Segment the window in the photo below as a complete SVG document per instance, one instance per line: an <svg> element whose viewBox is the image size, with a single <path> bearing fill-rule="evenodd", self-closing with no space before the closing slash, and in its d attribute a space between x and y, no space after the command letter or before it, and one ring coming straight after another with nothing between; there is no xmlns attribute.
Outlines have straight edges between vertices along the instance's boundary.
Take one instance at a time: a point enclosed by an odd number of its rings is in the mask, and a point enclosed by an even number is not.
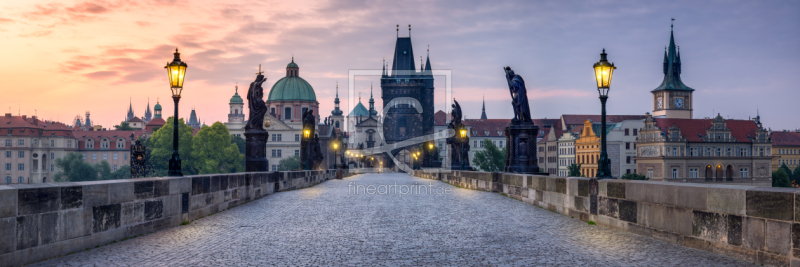
<svg viewBox="0 0 800 267"><path fill-rule="evenodd" d="M295 150L294 153L295 151L294 155L299 157L300 155L299 150Z"/></svg>
<svg viewBox="0 0 800 267"><path fill-rule="evenodd" d="M282 134L277 134L277 141L282 141Z"/></svg>
<svg viewBox="0 0 800 267"><path fill-rule="evenodd" d="M277 165L271 165L271 170L274 171L272 172L277 171Z"/></svg>
<svg viewBox="0 0 800 267"><path fill-rule="evenodd" d="M121 140L117 140L116 145L117 148L125 148L125 144L124 140L120 139Z"/></svg>
<svg viewBox="0 0 800 267"><path fill-rule="evenodd" d="M272 140L270 141L277 141L277 134L273 134L272 136Z"/></svg>
<svg viewBox="0 0 800 267"><path fill-rule="evenodd" d="M631 158L632 157L628 156L626 158L626 163L629 164L631 163Z"/></svg>
<svg viewBox="0 0 800 267"><path fill-rule="evenodd" d="M503 141L499 141L499 147L503 147Z"/></svg>
<svg viewBox="0 0 800 267"><path fill-rule="evenodd" d="M274 150L271 150L272 157L276 157L277 153L276 150L272 149Z"/></svg>
<svg viewBox="0 0 800 267"><path fill-rule="evenodd" d="M52 163L50 166L50 170L51 172L54 171L54 166Z"/></svg>
<svg viewBox="0 0 800 267"><path fill-rule="evenodd" d="M634 128L633 130L633 134L635 137L638 133L637 134L638 131L639 130Z"/></svg>
<svg viewBox="0 0 800 267"><path fill-rule="evenodd" d="M11 176L6 176L5 180L6 182L6 184L11 184L11 178L12 180Z"/></svg>
<svg viewBox="0 0 800 267"><path fill-rule="evenodd" d="M678 170L677 168L673 168L672 171L672 177L673 179L677 179L678 177Z"/></svg>
<svg viewBox="0 0 800 267"><path fill-rule="evenodd" d="M284 118L287 120L291 119L291 109L290 107L286 107L284 113Z"/></svg>
<svg viewBox="0 0 800 267"><path fill-rule="evenodd" d="M631 169L626 169L626 174L630 174L631 173Z"/></svg>
<svg viewBox="0 0 800 267"><path fill-rule="evenodd" d="M118 153L114 153L113 155L113 159L116 160L118 159L117 154Z"/></svg>
<svg viewBox="0 0 800 267"><path fill-rule="evenodd" d="M283 156L281 154L281 150L279 150L281 149L277 150L277 156L279 157Z"/></svg>
<svg viewBox="0 0 800 267"><path fill-rule="evenodd" d="M6 154L6 158L11 158L12 156L12 152L10 151L6 151L5 156Z"/></svg>
<svg viewBox="0 0 800 267"><path fill-rule="evenodd" d="M50 158L51 160L55 158L54 155L54 154L52 151L50 154Z"/></svg>
<svg viewBox="0 0 800 267"><path fill-rule="evenodd" d="M50 140L50 146L53 147L55 146L55 140Z"/></svg>
<svg viewBox="0 0 800 267"><path fill-rule="evenodd" d="M673 146L672 151L672 155L673 157L678 156L677 152L677 148L674 148Z"/></svg>
<svg viewBox="0 0 800 267"><path fill-rule="evenodd" d="M72 140L67 140L67 147L70 148L72 147Z"/></svg>
<svg viewBox="0 0 800 267"><path fill-rule="evenodd" d="M653 177L653 171L652 169L648 169L647 172L647 177L650 179L654 178Z"/></svg>
<svg viewBox="0 0 800 267"><path fill-rule="evenodd" d="M18 158L24 158L25 156L25 151L18 151Z"/></svg>
<svg viewBox="0 0 800 267"><path fill-rule="evenodd" d="M128 154L127 153L123 153L123 160L128 160Z"/></svg>
<svg viewBox="0 0 800 267"><path fill-rule="evenodd" d="M721 148L717 148L717 153L716 151L717 155L715 156L722 156L722 152Z"/></svg>
<svg viewBox="0 0 800 267"><path fill-rule="evenodd" d="M711 148L706 148L706 155L704 156L712 156L711 153Z"/></svg>
<svg viewBox="0 0 800 267"><path fill-rule="evenodd" d="M18 145L20 146L24 146L25 144L25 140L23 139L18 139Z"/></svg>
<svg viewBox="0 0 800 267"><path fill-rule="evenodd" d="M474 147L477 148L478 146L478 141L474 141Z"/></svg>
<svg viewBox="0 0 800 267"><path fill-rule="evenodd" d="M11 146L12 144L12 143L11 139L6 139L5 141L5 145L7 146ZM9 176L8 178L10 178Z"/></svg>
<svg viewBox="0 0 800 267"><path fill-rule="evenodd" d="M698 169L696 168L690 168L690 178L698 178Z"/></svg>
<svg viewBox="0 0 800 267"><path fill-rule="evenodd" d="M94 153L92 155L93 160L97 160L97 155L98 154Z"/></svg>
<svg viewBox="0 0 800 267"><path fill-rule="evenodd" d="M307 107L303 107L305 108L302 108L302 110L301 114L303 114L307 112L308 108Z"/></svg>
<svg viewBox="0 0 800 267"><path fill-rule="evenodd" d="M740 168L740 177L743 178L747 178L748 176L748 169L746 168Z"/></svg>
<svg viewBox="0 0 800 267"><path fill-rule="evenodd" d="M295 134L295 141L298 142L300 141L300 134Z"/></svg>
<svg viewBox="0 0 800 267"><path fill-rule="evenodd" d="M697 156L697 148L691 148L691 156Z"/></svg>
<svg viewBox="0 0 800 267"><path fill-rule="evenodd" d="M625 136L629 136L629 129L627 128L625 129L624 130L624 134Z"/></svg>
<svg viewBox="0 0 800 267"><path fill-rule="evenodd" d="M82 158L85 162L86 158L86 154L84 152L83 155L81 156L83 156Z"/></svg>
<svg viewBox="0 0 800 267"><path fill-rule="evenodd" d="M631 143L627 142L625 144L625 149L628 150L630 149L630 144Z"/></svg>
<svg viewBox="0 0 800 267"><path fill-rule="evenodd" d="M107 153L103 153L103 160L107 160Z"/></svg>
<svg viewBox="0 0 800 267"><path fill-rule="evenodd" d="M117 165L113 165L113 171L116 172L118 167Z"/></svg>
<svg viewBox="0 0 800 267"><path fill-rule="evenodd" d="M12 166L11 163L6 163L5 166L5 170L10 171L12 167L10 166Z"/></svg>
<svg viewBox="0 0 800 267"><path fill-rule="evenodd" d="M24 168L24 163L19 163L18 166L18 170L20 171L24 171L25 167Z"/></svg>
<svg viewBox="0 0 800 267"><path fill-rule="evenodd" d="M727 148L727 151L726 156L730 157L731 155L732 157L732 150L731 148Z"/></svg>
<svg viewBox="0 0 800 267"><path fill-rule="evenodd" d="M19 176L18 179L18 183L24 183L24 179L26 179L22 176Z"/></svg>

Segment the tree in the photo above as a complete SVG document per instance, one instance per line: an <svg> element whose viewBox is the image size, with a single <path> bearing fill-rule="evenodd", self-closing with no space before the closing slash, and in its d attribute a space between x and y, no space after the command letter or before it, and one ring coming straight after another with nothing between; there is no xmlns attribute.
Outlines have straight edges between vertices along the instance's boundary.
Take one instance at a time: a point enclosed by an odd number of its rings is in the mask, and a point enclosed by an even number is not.
<svg viewBox="0 0 800 267"><path fill-rule="evenodd" d="M582 177L580 170L581 166L581 164L574 164L574 163L569 166L568 165L569 175L567 176L572 177Z"/></svg>
<svg viewBox="0 0 800 267"><path fill-rule="evenodd" d="M197 170L197 174L230 173L244 171L244 163L243 165L244 156L240 151L239 147L233 142L227 127L220 122L216 122L210 126L203 126L192 140L191 163L193 169Z"/></svg>
<svg viewBox="0 0 800 267"><path fill-rule="evenodd" d="M775 187L791 187L791 183L788 175L783 171L779 169L780 170L774 171L772 173L772 186Z"/></svg>
<svg viewBox="0 0 800 267"><path fill-rule="evenodd" d="M778 169L780 171L782 171L787 174L787 177L792 178L793 174L792 172L784 162Z"/></svg>
<svg viewBox="0 0 800 267"><path fill-rule="evenodd" d="M645 176L637 173L627 173L621 177L621 179L630 180L647 180L649 179Z"/></svg>
<svg viewBox="0 0 800 267"><path fill-rule="evenodd" d="M479 151L475 152L473 160L473 165L477 166L481 170L487 172L496 172L503 171L505 166L505 160L506 152L505 148L500 149L487 139L482 140L483 151Z"/></svg>
<svg viewBox="0 0 800 267"><path fill-rule="evenodd" d="M301 170L301 161L299 156L294 156L280 160L278 168L278 171L286 171Z"/></svg>
<svg viewBox="0 0 800 267"><path fill-rule="evenodd" d="M794 187L800 187L800 165L798 165L795 169L792 176L792 183Z"/></svg>
<svg viewBox="0 0 800 267"><path fill-rule="evenodd" d="M99 180L109 180L113 179L112 174L111 168L108 162L104 160L95 164L94 167L95 171L97 172L99 176Z"/></svg>
<svg viewBox="0 0 800 267"><path fill-rule="evenodd" d="M238 148L240 153L244 155L246 154L246 141L242 138L239 136L234 136L232 137L232 141Z"/></svg>
<svg viewBox="0 0 800 267"><path fill-rule="evenodd" d="M130 179L130 170L131 172L130 166L126 165L123 165L118 168L116 172L111 173L111 179Z"/></svg>
<svg viewBox="0 0 800 267"><path fill-rule="evenodd" d="M114 125L114 128L117 130L125 131L136 130L130 126L128 122L123 121L118 125Z"/></svg>
<svg viewBox="0 0 800 267"><path fill-rule="evenodd" d="M172 156L173 142L173 126L174 122L173 117L169 117L166 122L165 125L152 134L145 145L152 149L151 158L153 166L157 175L164 176L169 168L169 160ZM179 119L179 150L181 162L181 169L184 175L197 174L196 170L192 168L192 158L191 158L193 131L195 130L190 126L186 125L183 119Z"/></svg>
<svg viewBox="0 0 800 267"><path fill-rule="evenodd" d="M83 155L79 153L69 153L64 157L55 159L55 163L60 170L54 176L55 181L61 182L92 181L97 180L98 176L95 167L83 160Z"/></svg>

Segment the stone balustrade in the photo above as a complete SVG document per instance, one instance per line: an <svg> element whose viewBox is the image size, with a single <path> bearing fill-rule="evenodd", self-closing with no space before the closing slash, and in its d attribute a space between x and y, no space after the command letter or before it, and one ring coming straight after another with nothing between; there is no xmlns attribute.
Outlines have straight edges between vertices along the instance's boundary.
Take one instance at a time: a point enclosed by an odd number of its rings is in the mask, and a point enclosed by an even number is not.
<svg viewBox="0 0 800 267"><path fill-rule="evenodd" d="M0 186L0 266L18 266L72 253L171 227L222 211L228 208L260 198L278 191L291 190L311 186L336 177L336 170L248 173L202 175L191 176L59 183L7 185Z"/></svg>
<svg viewBox="0 0 800 267"><path fill-rule="evenodd" d="M622 180L615 179L603 180L575 177L566 178L502 173L459 171L448 173L426 173L418 171L414 175L424 178L440 180L460 187L500 193L536 206L584 221L592 221L598 225L632 233L683 246L714 252L738 259L764 265L800 267L800 189L747 186Z"/></svg>

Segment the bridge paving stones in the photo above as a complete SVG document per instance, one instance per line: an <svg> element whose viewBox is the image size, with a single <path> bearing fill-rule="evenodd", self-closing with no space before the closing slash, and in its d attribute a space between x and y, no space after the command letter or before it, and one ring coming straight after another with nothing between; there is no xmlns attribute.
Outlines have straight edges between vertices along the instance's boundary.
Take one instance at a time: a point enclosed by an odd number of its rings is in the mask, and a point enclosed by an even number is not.
<svg viewBox="0 0 800 267"><path fill-rule="evenodd" d="M190 224L39 263L33 266L249 266L282 265L388 266L405 265L422 266L429 265L444 266L490 265L511 266L708 266L712 265L747 266L751 264L708 252L696 250L588 224L582 221L548 211L498 194L458 188L442 182L411 177L403 174L364 174L341 180L331 180L310 188L278 193L195 221ZM448 194L382 194L366 195L363 187L357 196L349 185L411 185L415 183L453 191Z"/></svg>

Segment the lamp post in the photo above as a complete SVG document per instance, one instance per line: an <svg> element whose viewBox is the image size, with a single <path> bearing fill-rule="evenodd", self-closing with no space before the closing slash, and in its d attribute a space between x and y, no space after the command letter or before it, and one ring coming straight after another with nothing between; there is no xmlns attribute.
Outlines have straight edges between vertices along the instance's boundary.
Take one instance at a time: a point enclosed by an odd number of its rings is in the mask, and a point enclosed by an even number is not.
<svg viewBox="0 0 800 267"><path fill-rule="evenodd" d="M465 155L464 150L464 146L467 141L467 131L464 127L460 130L461 142L461 149L459 157L461 157L461 170L466 170L466 164L468 160L468 155L466 158Z"/></svg>
<svg viewBox="0 0 800 267"><path fill-rule="evenodd" d="M181 161L179 157L179 134L178 111L178 106L182 91L187 64L180 59L180 54L176 48L173 61L168 63L165 67L167 70L172 93L172 97L175 105L173 121L174 122L173 137L173 152L172 157L169 161L169 169L168 176L182 176L181 165Z"/></svg>
<svg viewBox="0 0 800 267"><path fill-rule="evenodd" d="M608 97L608 93L610 89L610 84L614 69L616 68L613 63L609 63L604 48L599 61L593 65L597 82L597 88L602 107L601 114L601 152L598 164L598 171L596 177L599 178L612 178L610 167L610 160L607 153L606 126L606 111L605 107Z"/></svg>
<svg viewBox="0 0 800 267"><path fill-rule="evenodd" d="M309 151L307 151L311 149L309 145L308 144L310 140L311 136L311 131L306 124L305 126L304 124L303 133L303 141L301 145L301 154L302 166L303 170L310 170L311 165L310 167Z"/></svg>

